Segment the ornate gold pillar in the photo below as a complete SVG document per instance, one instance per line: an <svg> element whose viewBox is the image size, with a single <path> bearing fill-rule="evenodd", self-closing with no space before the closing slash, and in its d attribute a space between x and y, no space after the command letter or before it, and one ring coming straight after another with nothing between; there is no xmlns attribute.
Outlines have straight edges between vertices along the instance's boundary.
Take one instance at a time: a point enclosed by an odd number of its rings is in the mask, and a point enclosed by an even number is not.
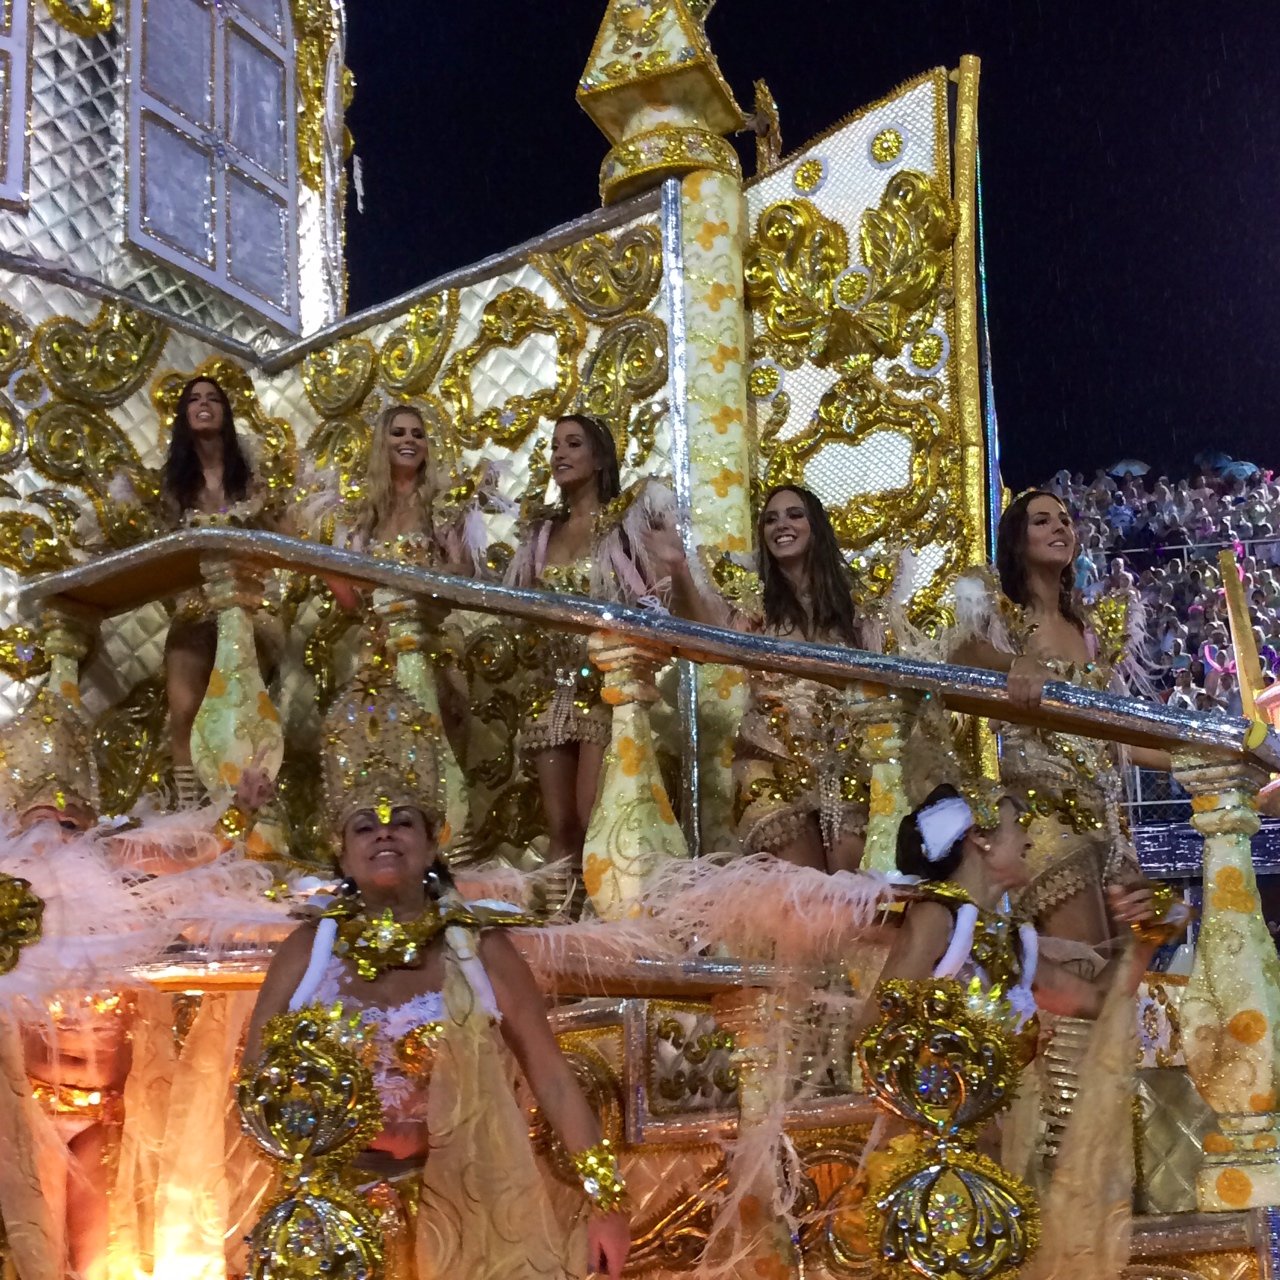
<svg viewBox="0 0 1280 1280"><path fill-rule="evenodd" d="M607 920L625 917L645 878L662 858L688 856L687 845L665 790L654 751L649 708L659 697L653 677L670 655L622 641L608 634L596 633L589 640L590 658L604 674L602 697L612 708L611 738L605 756L599 794L586 832L583 859L583 882L598 914Z"/></svg>
<svg viewBox="0 0 1280 1280"><path fill-rule="evenodd" d="M96 622L56 601L43 608L40 619L41 645L50 661L48 688L59 693L76 707L80 706L79 687L80 664L88 654L97 630Z"/></svg>
<svg viewBox="0 0 1280 1280"><path fill-rule="evenodd" d="M605 204L673 178L665 187L662 213L664 266L669 280L670 390L673 466L686 550L748 552L753 542L749 488L751 464L746 428L746 340L743 262L745 217L740 164L733 146L722 136L742 128L745 118L715 60L703 24L711 5L704 0L609 0L577 91L577 101L612 143L600 171L600 196ZM696 718L701 836L705 848L724 849L735 842L732 806L731 751L747 693L741 671L711 665L688 677L689 698L682 693L682 712Z"/></svg>
<svg viewBox="0 0 1280 1280"><path fill-rule="evenodd" d="M1204 837L1204 911L1193 968L1181 1008L1188 1071L1199 1092L1216 1114L1219 1128L1204 1139L1205 1161L1198 1179L1197 1196L1201 1210L1233 1210L1280 1203L1280 1116L1277 1112L1277 1088L1280 1083L1280 962L1261 910L1251 856L1251 837L1259 828L1255 797L1267 774L1245 762L1177 757L1174 776L1192 795L1193 825Z"/></svg>
<svg viewBox="0 0 1280 1280"><path fill-rule="evenodd" d="M747 429L746 320L743 274L746 210L738 177L704 170L685 177L680 190L680 252L683 269L683 337L675 354L684 378L684 407L691 548L705 547L714 555L751 552L755 540L750 497L751 447ZM733 807L732 751L737 729L746 705L748 686L743 671L709 663L697 671L702 823L704 846L714 850L734 847L736 840Z"/></svg>
<svg viewBox="0 0 1280 1280"><path fill-rule="evenodd" d="M772 1215L779 1166L777 1158L738 1162L734 1157L764 1125L774 1126L780 1142L784 1124L788 1071L787 1008L784 993L759 989L741 989L713 998L711 1005L717 1024L735 1038L731 1059L738 1076L739 1117L737 1138L728 1155L729 1193L737 1203L739 1220L726 1246L733 1248L736 1275L765 1276L775 1280L798 1273L799 1257L786 1222ZM721 1259L709 1258L712 1265Z"/></svg>
<svg viewBox="0 0 1280 1280"><path fill-rule="evenodd" d="M435 671L436 646L439 634L439 623L434 637L425 624L422 603L413 595L379 587L373 593L373 611L386 623L389 652L395 656L397 682L424 707L437 736L438 757L445 805L446 831L441 834L441 847L447 847L463 835L468 815L467 792L462 771L444 729ZM447 613L440 616L442 624Z"/></svg>
<svg viewBox="0 0 1280 1280"><path fill-rule="evenodd" d="M237 785L242 770L254 761L273 778L278 774L283 758L284 739L278 714L265 687L257 657L252 616L264 603L264 584L259 572L241 564L215 559L202 564L207 602L217 614L217 645L213 673L193 726L191 741L193 766L210 797L224 796Z"/></svg>
<svg viewBox="0 0 1280 1280"><path fill-rule="evenodd" d="M862 867L887 874L895 869L897 832L902 818L911 811L903 781L902 754L915 703L914 695L892 691L882 686L864 683L856 687L861 698L849 718L861 728L856 743L861 758L870 765L870 799Z"/></svg>

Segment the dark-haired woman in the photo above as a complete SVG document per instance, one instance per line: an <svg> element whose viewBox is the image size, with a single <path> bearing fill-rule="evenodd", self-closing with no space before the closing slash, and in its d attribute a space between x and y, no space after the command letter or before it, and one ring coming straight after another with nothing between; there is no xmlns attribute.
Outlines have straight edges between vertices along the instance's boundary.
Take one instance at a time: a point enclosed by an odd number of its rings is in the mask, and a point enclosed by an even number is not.
<svg viewBox="0 0 1280 1280"><path fill-rule="evenodd" d="M750 675L749 700L736 741L734 768L739 833L747 853L768 852L800 865L833 871L856 869L861 859L867 815L867 774L856 752L854 729L847 717L847 694L822 683L755 671ZM883 628L855 608L853 596L856 584L821 501L807 489L792 484L768 492L757 523L757 585L737 573L733 600L698 585L674 529L664 528L649 534L650 553L659 571L670 576L672 610L695 621L787 639L879 650L883 644Z"/></svg>
<svg viewBox="0 0 1280 1280"><path fill-rule="evenodd" d="M441 805L430 730L422 727L421 709L380 665L370 664L340 696L326 719L324 772L327 821L332 825L343 892L340 905L317 923L304 924L284 941L268 969L253 1012L244 1059L250 1077L281 1042L273 1033L273 1019L307 1012L360 1029L373 1099L359 1080L354 1086L365 1107L376 1101L377 1118L353 1167L357 1192L375 1209L386 1275L394 1277L511 1277L515 1280L567 1280L591 1269L619 1280L629 1246L629 1226L617 1160L555 1040L535 978L511 941L463 902L440 855ZM512 1091L513 1055L545 1119L583 1173L583 1197L571 1223L563 1220L543 1181L529 1136L528 1122ZM274 1247L275 1230L250 1248Z"/></svg>
<svg viewBox="0 0 1280 1280"><path fill-rule="evenodd" d="M173 529L208 522L232 522L257 526L272 524L265 510L267 490L255 477L236 430L231 403L224 389L210 377L195 377L183 387L171 429L168 453L162 470L161 495L167 521ZM191 731L214 668L217 640L217 625L201 592L188 592L179 598L166 640L165 669L171 751L178 804L193 808L200 800L199 785L192 767ZM269 669L278 640L264 619L255 629L260 664Z"/></svg>
<svg viewBox="0 0 1280 1280"><path fill-rule="evenodd" d="M1002 897L1022 892L1033 874L1021 802L990 783L959 788L940 785L900 824L897 846L898 871L916 883L903 890L910 899L898 937L881 977L924 983L953 980L963 984L966 1007L1011 1038L1011 1058L1028 1065L1037 1051L1037 1008L1061 1019L1086 1020L1084 1041L1092 1046L1078 1089L1088 1105L1072 1109L1044 1205L1044 1253L1026 1274L1038 1277L1066 1274L1066 1268L1046 1264L1071 1258L1077 1269L1091 1275L1118 1274L1128 1255L1127 1227L1132 1197L1132 1150L1113 1138L1130 1120L1135 1053L1133 996L1156 948L1183 932L1190 912L1170 890L1148 884L1109 888L1111 913L1128 937L1122 949L1088 978L1043 952L1050 946L1033 927L997 910ZM1031 1154L1006 1132L1005 1162L1018 1174L1042 1172L1028 1167ZM1053 1114L1061 1132L1061 1111Z"/></svg>
<svg viewBox="0 0 1280 1280"><path fill-rule="evenodd" d="M557 507L537 509L522 520L518 547L505 580L511 585L632 604L654 599L660 585L648 558L643 533L671 507L670 493L647 480L621 490L617 446L606 424L584 414L558 419L551 440L550 470L561 500ZM597 795L611 723L610 711L601 698L600 679L588 660L585 637L541 629L525 631L525 686L520 745L536 769L548 829L549 860L580 869L585 833Z"/></svg>
<svg viewBox="0 0 1280 1280"><path fill-rule="evenodd" d="M986 571L963 575L956 585L957 625L949 645L953 661L1007 672L1010 702L1028 710L1038 705L1047 681L1065 680L1087 688L1129 692L1143 683L1136 651L1140 633L1139 602L1128 592L1105 593L1086 606L1074 593L1073 567L1078 543L1070 513L1056 496L1040 490L1018 496L1002 516L997 536L997 581ZM1136 857L1120 812L1123 790L1119 753L1112 743L1070 736L1029 725L1003 725L1001 780L1025 799L1029 809L1031 877L1017 905L1047 933L1097 947L1112 935L1104 889L1140 878ZM1163 753L1130 749L1131 760L1146 767L1169 768L1169 759Z"/></svg>

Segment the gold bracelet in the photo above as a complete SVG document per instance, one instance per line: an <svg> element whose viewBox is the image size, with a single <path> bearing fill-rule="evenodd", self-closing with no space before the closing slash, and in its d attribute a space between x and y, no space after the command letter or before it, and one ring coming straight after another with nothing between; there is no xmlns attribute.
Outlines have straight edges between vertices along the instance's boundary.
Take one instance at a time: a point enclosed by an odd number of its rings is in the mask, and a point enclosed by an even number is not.
<svg viewBox="0 0 1280 1280"><path fill-rule="evenodd" d="M239 805L233 803L226 810L216 824L218 832L227 838L234 841L244 836L254 826L254 818L246 813Z"/></svg>
<svg viewBox="0 0 1280 1280"><path fill-rule="evenodd" d="M1166 884L1157 884L1152 888L1153 914L1150 920L1132 922L1130 928L1140 942L1161 946L1181 934L1191 921L1193 912L1172 887Z"/></svg>
<svg viewBox="0 0 1280 1280"><path fill-rule="evenodd" d="M600 1143L571 1157L573 1166L581 1179L585 1194L597 1210L608 1213L624 1208L627 1202L626 1185L619 1172L617 1159L608 1140L603 1138Z"/></svg>

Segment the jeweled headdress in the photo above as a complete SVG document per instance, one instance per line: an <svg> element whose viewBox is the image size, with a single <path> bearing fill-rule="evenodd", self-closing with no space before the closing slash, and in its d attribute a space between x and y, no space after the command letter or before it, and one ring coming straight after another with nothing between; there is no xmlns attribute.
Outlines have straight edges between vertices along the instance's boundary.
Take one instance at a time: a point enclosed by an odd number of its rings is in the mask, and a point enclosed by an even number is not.
<svg viewBox="0 0 1280 1280"><path fill-rule="evenodd" d="M17 815L44 804L60 811L69 810L91 822L96 818L99 800L97 774L90 729L79 709L76 690L54 690L47 683L21 713L0 734L0 798Z"/></svg>
<svg viewBox="0 0 1280 1280"><path fill-rule="evenodd" d="M338 839L347 820L360 809L373 808L385 821L395 807L410 806L420 809L432 822L439 823L444 808L437 758L437 729L420 703L396 682L393 667L379 643L367 643L355 677L339 694L325 718L323 728L323 760L326 816L333 836Z"/></svg>

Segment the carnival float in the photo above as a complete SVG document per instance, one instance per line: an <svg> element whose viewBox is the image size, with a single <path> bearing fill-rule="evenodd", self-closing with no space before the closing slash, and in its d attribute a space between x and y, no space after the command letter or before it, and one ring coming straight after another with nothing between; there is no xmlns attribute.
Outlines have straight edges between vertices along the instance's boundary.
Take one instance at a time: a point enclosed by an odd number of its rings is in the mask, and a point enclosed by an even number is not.
<svg viewBox="0 0 1280 1280"><path fill-rule="evenodd" d="M925 71L789 153L766 84L746 111L720 72L704 30L707 0L608 0L576 97L605 136L599 210L360 314L345 314L346 101L342 0L9 0L0 31L6 147L0 155L0 651L6 845L0 863L0 1202L6 1267L23 1280L210 1280L581 1274L583 1204L631 1215L626 1275L990 1277L1089 1270L1150 1280L1270 1277L1280 1240L1280 965L1260 909L1251 848L1258 792L1280 760L1264 707L1246 700L1247 719L1167 708L1064 673L1024 705L1002 671L953 663L942 639L964 620L966 574L991 560L1002 504L981 292L977 58ZM994 723L1054 742L1073 782L1019 801L1020 828L1114 843L1121 802L1090 739L1168 755L1195 812L1173 872L1201 909L1192 963L1057 1017L1038 1047L1031 1008L1037 930L987 903L895 879L904 820L917 820L926 860L978 848L1004 824ZM751 568L767 494L813 492L856 579L858 616L885 620L874 646L732 622L770 607ZM421 919L365 909L338 863L354 812L382 824L418 812L442 854ZM477 1112L460 1081L506 1082L491 1024L520 1022L507 965L536 975L584 1120L515 1045L526 1079ZM415 973L433 947L450 959L435 1009L382 1044L352 990ZM590 421L617 460L613 486L586 514L588 556L556 556L575 509L549 506ZM424 1099L430 1155L411 1180L360 1169L372 1139L395 1128L391 1097ZM946 916L947 955L923 975L880 979L920 899ZM680 557L727 609L713 620L654 604L662 565ZM398 524L395 452L431 468L428 528ZM1120 953L1150 957L1183 895L1159 892ZM276 1004L268 964L288 963L299 921L315 940ZM831 865L798 866L770 854L803 830ZM928 780L969 781L931 803L912 771L924 741ZM745 179L730 134L755 132L755 174ZM1072 1136L1072 1117L1088 1112L1108 1154ZM1033 1072L1022 1161L1007 1156ZM833 852L856 835L855 871ZM1003 1114L1006 1159L989 1140Z"/></svg>

